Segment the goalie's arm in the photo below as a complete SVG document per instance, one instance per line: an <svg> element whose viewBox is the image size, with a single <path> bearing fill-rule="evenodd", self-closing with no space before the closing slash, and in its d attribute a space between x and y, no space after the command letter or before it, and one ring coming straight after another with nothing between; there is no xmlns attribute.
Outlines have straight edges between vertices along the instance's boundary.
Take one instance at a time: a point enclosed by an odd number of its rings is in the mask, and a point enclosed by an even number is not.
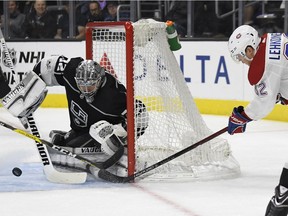
<svg viewBox="0 0 288 216"><path fill-rule="evenodd" d="M41 104L46 97L47 93L46 85L41 78L32 71L31 71L26 74L25 78L18 84L18 85L2 98L3 107L7 109L12 115L16 117L21 118L28 116L36 110Z"/></svg>
<svg viewBox="0 0 288 216"><path fill-rule="evenodd" d="M25 77L15 88L11 90L2 72L0 76L0 80L1 88L0 86L1 94L0 94L2 101L3 107L7 109L10 113L16 117L21 118L25 117L29 115L35 111L41 104L44 100L47 94L46 86L54 86L59 84L55 76L59 62L63 65L67 65L62 62L68 63L69 59L63 56L54 56L52 57L44 58L34 66L33 71L28 72Z"/></svg>
<svg viewBox="0 0 288 216"><path fill-rule="evenodd" d="M47 86L55 86L64 85L64 80L63 76L66 71L66 67L70 59L62 55L63 56L52 56L44 58L40 61L34 66L33 71L45 82Z"/></svg>

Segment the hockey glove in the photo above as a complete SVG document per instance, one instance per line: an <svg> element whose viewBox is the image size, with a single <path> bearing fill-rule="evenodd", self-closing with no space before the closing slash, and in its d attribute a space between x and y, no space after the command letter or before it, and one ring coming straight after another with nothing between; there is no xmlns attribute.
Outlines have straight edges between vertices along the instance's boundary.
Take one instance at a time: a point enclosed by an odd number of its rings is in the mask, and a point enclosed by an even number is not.
<svg viewBox="0 0 288 216"><path fill-rule="evenodd" d="M239 106L238 108L235 107L229 119L228 128L228 132L231 136L232 135L235 133L241 133L245 132L246 126L247 123L251 121L251 119L245 114L243 106Z"/></svg>

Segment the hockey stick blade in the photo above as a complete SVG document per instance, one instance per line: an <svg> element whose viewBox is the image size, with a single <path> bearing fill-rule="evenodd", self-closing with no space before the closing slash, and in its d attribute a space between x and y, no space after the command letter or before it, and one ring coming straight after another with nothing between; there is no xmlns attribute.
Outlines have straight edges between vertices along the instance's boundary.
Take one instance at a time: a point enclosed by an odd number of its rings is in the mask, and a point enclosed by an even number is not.
<svg viewBox="0 0 288 216"><path fill-rule="evenodd" d="M93 162L77 154L73 153L70 151L60 146L54 144L31 134L23 130L14 127L2 121L0 121L0 125L9 129L17 133L27 137L39 143L41 143L55 150L67 155L71 157L73 157L87 164L97 168L100 169L106 169L115 164L121 157L124 153L124 148L123 146L118 149L110 158L103 162Z"/></svg>
<svg viewBox="0 0 288 216"><path fill-rule="evenodd" d="M48 151L46 146L41 143L40 143L35 140L35 143L41 159L43 166L43 170L46 177L49 181L54 183L73 184L80 184L86 182L87 177L87 173L85 172L63 172L59 171L54 167ZM29 128L32 134L40 139L40 135L34 119L33 114L31 114L26 118L27 125Z"/></svg>
<svg viewBox="0 0 288 216"><path fill-rule="evenodd" d="M213 139L226 132L228 128L229 127L226 127L205 138L201 140L196 143L191 145L180 151L156 163L132 175L125 177L118 176L111 173L106 170L102 169L99 171L98 175L100 178L110 182L117 183L125 183L129 182L134 181L134 179L150 171L155 169L160 166L188 152L205 143Z"/></svg>

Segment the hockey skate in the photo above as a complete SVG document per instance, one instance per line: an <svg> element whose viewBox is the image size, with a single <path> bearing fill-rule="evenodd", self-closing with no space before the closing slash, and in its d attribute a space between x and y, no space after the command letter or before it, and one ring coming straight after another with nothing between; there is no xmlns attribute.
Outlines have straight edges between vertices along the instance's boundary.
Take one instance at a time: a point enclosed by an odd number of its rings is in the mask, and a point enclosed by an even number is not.
<svg viewBox="0 0 288 216"><path fill-rule="evenodd" d="M275 194L271 199L267 207L266 211L265 216L287 216L288 212L288 190L287 190L283 193L280 192L280 185L278 185L275 189Z"/></svg>

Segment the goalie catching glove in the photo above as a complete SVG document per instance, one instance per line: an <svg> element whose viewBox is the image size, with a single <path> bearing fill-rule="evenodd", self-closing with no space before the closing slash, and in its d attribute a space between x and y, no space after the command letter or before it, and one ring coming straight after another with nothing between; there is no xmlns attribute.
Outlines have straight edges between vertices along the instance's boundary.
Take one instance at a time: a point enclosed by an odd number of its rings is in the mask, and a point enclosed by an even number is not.
<svg viewBox="0 0 288 216"><path fill-rule="evenodd" d="M35 111L41 104L46 97L47 93L46 85L42 79L32 71L31 71L26 74L24 79L12 90L5 96L2 100L3 107L7 109L13 116L20 118L26 117Z"/></svg>
<svg viewBox="0 0 288 216"><path fill-rule="evenodd" d="M126 130L120 125L113 125L106 121L102 120L90 126L89 135L101 144L101 150L106 154L110 156L114 155L115 152L121 147L125 146L125 141L127 134ZM116 162L120 164L120 165L126 168L127 168L128 163L127 158L127 153L124 153L122 157Z"/></svg>
<svg viewBox="0 0 288 216"><path fill-rule="evenodd" d="M251 121L251 119L245 114L243 106L239 106L238 109L236 106L233 110L232 114L229 119L228 128L228 132L231 136L232 135L235 133L241 133L245 132L246 126L247 123Z"/></svg>

